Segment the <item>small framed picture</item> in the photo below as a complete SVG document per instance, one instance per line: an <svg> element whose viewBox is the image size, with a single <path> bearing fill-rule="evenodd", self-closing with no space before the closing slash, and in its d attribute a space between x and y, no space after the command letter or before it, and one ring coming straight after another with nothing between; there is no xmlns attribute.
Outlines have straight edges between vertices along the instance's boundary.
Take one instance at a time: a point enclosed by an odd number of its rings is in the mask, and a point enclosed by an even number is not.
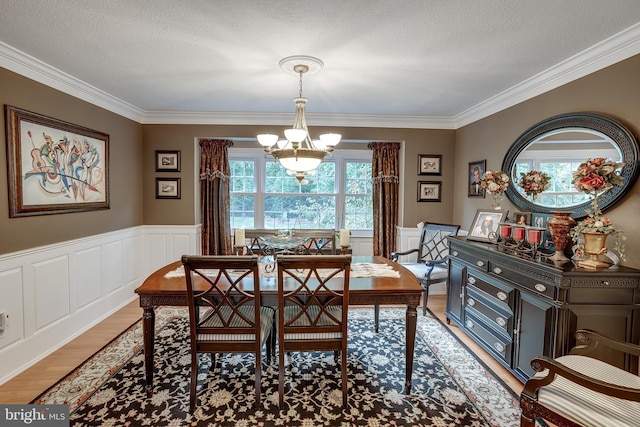
<svg viewBox="0 0 640 427"><path fill-rule="evenodd" d="M418 184L418 195L417 202L441 202L441 182L431 181L419 181Z"/></svg>
<svg viewBox="0 0 640 427"><path fill-rule="evenodd" d="M551 233L547 226L548 220L553 217L553 214L536 213L532 213L531 218L531 225L535 227L545 228L545 232L543 234L541 239L541 243L539 247L540 252L544 254L553 254L555 251L555 246L551 237Z"/></svg>
<svg viewBox="0 0 640 427"><path fill-rule="evenodd" d="M498 233L499 223L504 221L507 214L506 211L490 209L478 209L472 222L467 238L469 240L473 240L493 243L497 241Z"/></svg>
<svg viewBox="0 0 640 427"><path fill-rule="evenodd" d="M159 172L180 172L180 151L167 151L155 150L156 158L156 171Z"/></svg>
<svg viewBox="0 0 640 427"><path fill-rule="evenodd" d="M436 155L418 154L418 171L419 175L441 175L441 165L442 155Z"/></svg>
<svg viewBox="0 0 640 427"><path fill-rule="evenodd" d="M156 178L156 199L180 199L181 195L180 190L181 182L180 178Z"/></svg>
<svg viewBox="0 0 640 427"><path fill-rule="evenodd" d="M513 222L516 224L521 225L527 225L531 226L532 224L531 220L532 216L532 213L528 212L514 212Z"/></svg>
<svg viewBox="0 0 640 427"><path fill-rule="evenodd" d="M482 188L480 184L480 180L485 172L486 170L486 159L479 161L469 162L468 177L467 182L469 182L468 193L468 197L485 197L485 189Z"/></svg>

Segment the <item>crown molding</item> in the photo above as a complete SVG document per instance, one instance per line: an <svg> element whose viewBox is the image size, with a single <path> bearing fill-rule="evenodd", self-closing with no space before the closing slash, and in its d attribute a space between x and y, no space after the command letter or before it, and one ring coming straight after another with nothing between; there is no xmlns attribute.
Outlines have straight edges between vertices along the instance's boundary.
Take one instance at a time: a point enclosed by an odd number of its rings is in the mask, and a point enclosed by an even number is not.
<svg viewBox="0 0 640 427"><path fill-rule="evenodd" d="M386 128L443 129L457 129L551 90L640 53L640 22L544 71L452 117L342 114L307 114L307 118L316 126L334 126ZM0 66L70 95L142 124L204 124L227 125L287 125L291 123L293 114L221 112L144 111L4 43L0 41Z"/></svg>
<svg viewBox="0 0 640 427"><path fill-rule="evenodd" d="M640 53L640 22L591 47L504 91L472 107L457 115L454 119L457 128L464 126L556 88L631 57Z"/></svg>
<svg viewBox="0 0 640 427"><path fill-rule="evenodd" d="M141 122L144 116L144 111L115 97L68 74L12 47L0 41L0 66L50 87L132 120Z"/></svg>

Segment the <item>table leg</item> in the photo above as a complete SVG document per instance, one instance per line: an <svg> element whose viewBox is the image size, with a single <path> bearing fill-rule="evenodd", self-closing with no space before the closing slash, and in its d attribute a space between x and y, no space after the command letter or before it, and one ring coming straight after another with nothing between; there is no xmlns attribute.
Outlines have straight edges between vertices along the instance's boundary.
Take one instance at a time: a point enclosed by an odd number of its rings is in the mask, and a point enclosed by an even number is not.
<svg viewBox="0 0 640 427"><path fill-rule="evenodd" d="M417 306L407 306L406 319L406 367L405 394L409 395L411 393L412 383L412 377L414 353L417 322Z"/></svg>
<svg viewBox="0 0 640 427"><path fill-rule="evenodd" d="M143 337L145 361L145 389L148 397L152 396L153 392L153 381L154 359L154 342L155 320L155 313L153 305L148 307L144 307L143 322Z"/></svg>

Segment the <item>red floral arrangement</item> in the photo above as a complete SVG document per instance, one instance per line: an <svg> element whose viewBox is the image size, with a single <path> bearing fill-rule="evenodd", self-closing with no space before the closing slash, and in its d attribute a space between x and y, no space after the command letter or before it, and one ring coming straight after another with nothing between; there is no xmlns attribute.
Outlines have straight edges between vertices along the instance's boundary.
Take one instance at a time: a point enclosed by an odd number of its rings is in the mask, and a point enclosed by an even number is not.
<svg viewBox="0 0 640 427"><path fill-rule="evenodd" d="M623 167L624 163L620 162L608 161L604 158L591 158L581 164L574 173L572 183L578 191L596 195L613 187L624 184L622 178L617 170Z"/></svg>

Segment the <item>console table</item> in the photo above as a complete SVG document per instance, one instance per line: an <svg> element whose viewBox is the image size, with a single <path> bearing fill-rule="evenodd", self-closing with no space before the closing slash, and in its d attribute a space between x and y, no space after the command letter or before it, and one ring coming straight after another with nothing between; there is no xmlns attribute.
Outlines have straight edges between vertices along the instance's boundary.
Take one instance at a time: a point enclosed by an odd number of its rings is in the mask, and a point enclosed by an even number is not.
<svg viewBox="0 0 640 427"><path fill-rule="evenodd" d="M594 330L606 336L628 342L640 343L640 270L622 266L595 270L576 267L572 261L558 266L551 261L527 259L508 252L496 245L470 241L463 237L449 237L450 251L446 307L445 314L449 323L451 320L524 383L534 372L529 363L533 357L542 355L554 358L566 354L575 344L575 331L582 328ZM628 371L638 373L638 358L603 349L597 353L596 357Z"/></svg>

